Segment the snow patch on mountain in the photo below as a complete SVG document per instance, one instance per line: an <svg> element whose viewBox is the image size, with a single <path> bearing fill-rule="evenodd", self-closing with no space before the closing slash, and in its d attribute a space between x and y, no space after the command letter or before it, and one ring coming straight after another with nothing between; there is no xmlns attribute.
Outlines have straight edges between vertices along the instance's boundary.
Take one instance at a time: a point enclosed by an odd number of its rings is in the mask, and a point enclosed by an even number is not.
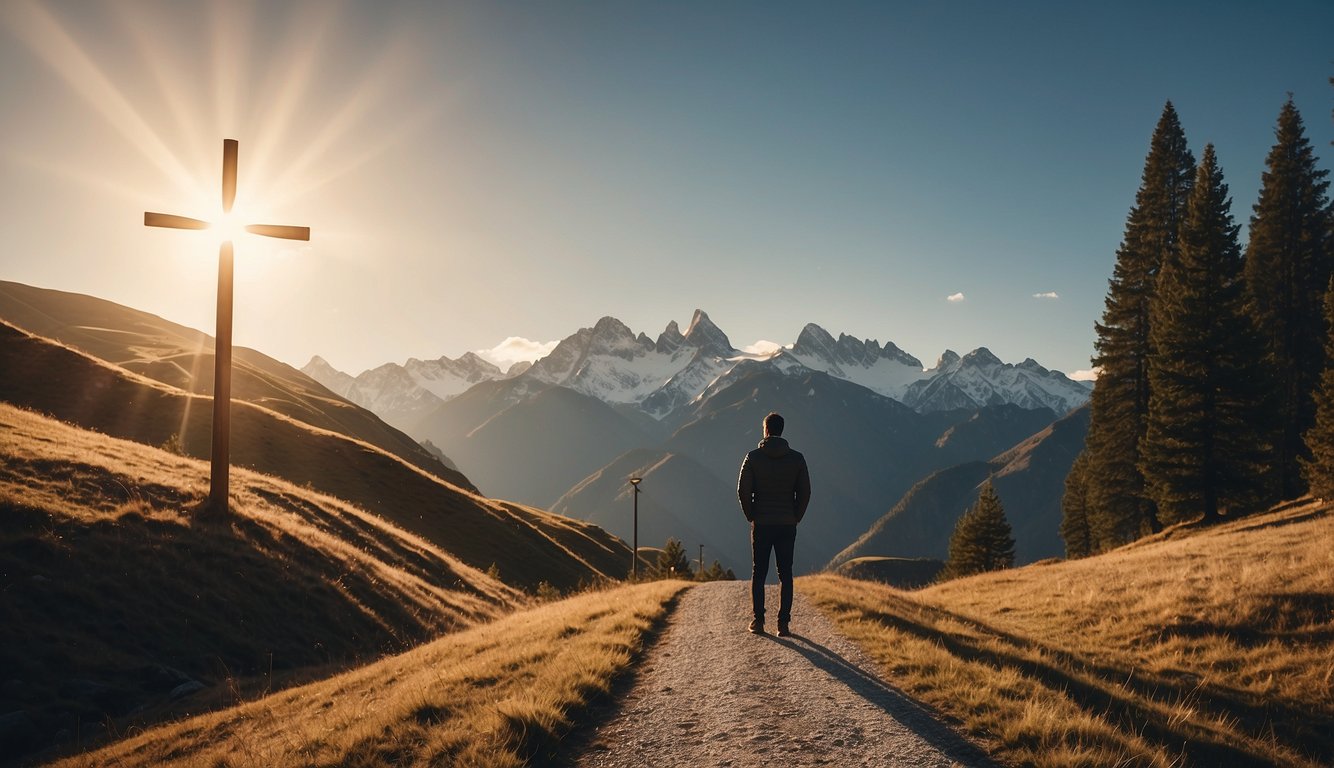
<svg viewBox="0 0 1334 768"><path fill-rule="evenodd" d="M634 407L659 420L761 369L795 377L816 371L857 384L922 412L976 408L987 405L1012 404L1028 409L1047 408L1062 414L1087 402L1092 387L1045 368L1030 358L1016 365L1005 363L983 347L962 356L947 349L930 369L895 344L841 334L836 338L817 324L807 324L790 347L766 342L739 351L704 311L696 309L684 333L674 320L655 338L635 332L615 317L606 317L554 344L549 353L532 363L521 361L505 371L474 352L457 359L410 360L404 365L386 364L351 378L317 356L302 370L335 392L378 413L392 424L405 424L480 382L511 378L510 397L520 399L551 384L566 387L612 405Z"/></svg>
<svg viewBox="0 0 1334 768"><path fill-rule="evenodd" d="M910 385L901 400L919 412L939 411L1008 403L1029 409L1048 408L1061 415L1087 402L1091 389L1084 383L1071 380L1059 371L1051 371L1029 358L1016 365L1005 363L983 346L961 357L947 349L924 379Z"/></svg>
<svg viewBox="0 0 1334 768"><path fill-rule="evenodd" d="M805 326L793 347L780 351L780 356L789 356L808 369L822 371L868 388L882 395L901 401L910 386L928 376L920 361L900 349L891 342L882 347L876 340L860 340L842 333L837 340L821 327L813 323Z"/></svg>

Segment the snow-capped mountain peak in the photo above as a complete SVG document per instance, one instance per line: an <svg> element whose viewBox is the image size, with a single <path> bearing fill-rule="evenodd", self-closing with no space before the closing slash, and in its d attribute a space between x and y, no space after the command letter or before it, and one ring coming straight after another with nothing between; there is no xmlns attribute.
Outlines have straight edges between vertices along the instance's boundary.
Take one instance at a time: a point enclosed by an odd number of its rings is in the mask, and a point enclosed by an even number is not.
<svg viewBox="0 0 1334 768"><path fill-rule="evenodd" d="M892 343L881 346L877 340L861 339L842 333L837 340L819 325L812 323L805 325L792 347L779 353L776 357L789 357L808 369L822 371L864 386L880 394L900 400L909 386L925 376L920 361L905 353Z"/></svg>
<svg viewBox="0 0 1334 768"><path fill-rule="evenodd" d="M689 344L712 353L727 356L732 355L736 351L723 331L714 324L702 309L696 309L689 326L683 337Z"/></svg>
<svg viewBox="0 0 1334 768"><path fill-rule="evenodd" d="M935 368L927 372L930 376L909 386L901 401L920 412L973 408L991 404L1012 403L1027 409L1048 408L1061 415L1088 401L1090 389L1082 383L1071 380L1062 373L1048 370L1029 358L1018 365L1004 363L986 347L980 347L961 357L949 349L942 354Z"/></svg>
<svg viewBox="0 0 1334 768"><path fill-rule="evenodd" d="M680 332L679 327L675 320L671 320L667 325L665 329L659 336L655 344L655 350L660 353L670 354L680 348L686 341L684 335Z"/></svg>
<svg viewBox="0 0 1334 768"><path fill-rule="evenodd" d="M967 408L1004 403L1064 413L1088 400L1090 386L1048 370L1029 357L1017 365L1006 364L984 346L961 356L947 348L931 369L925 371L920 361L895 345L840 333L837 338L816 323L805 324L794 344L761 356L735 350L727 336L703 310L696 309L684 334L673 319L655 340L609 315L561 340L548 355L531 364L516 365L507 373L472 352L454 360L444 357L430 361L410 360L403 366L388 364L354 378L338 371L316 355L303 370L334 391L376 411L393 424L406 423L479 382L509 377L567 387L611 404L635 406L654 418L662 419L724 383L755 371L757 366L793 376L819 370L897 400L921 412Z"/></svg>

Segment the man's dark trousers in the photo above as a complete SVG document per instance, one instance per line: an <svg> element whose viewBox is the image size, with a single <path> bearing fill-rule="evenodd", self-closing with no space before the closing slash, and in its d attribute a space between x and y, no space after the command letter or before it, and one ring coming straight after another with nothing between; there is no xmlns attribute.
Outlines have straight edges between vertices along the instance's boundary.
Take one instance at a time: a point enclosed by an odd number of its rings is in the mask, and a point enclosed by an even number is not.
<svg viewBox="0 0 1334 768"><path fill-rule="evenodd" d="M752 545L753 563L751 588L754 614L762 623L765 613L765 603L764 588L769 568L770 549L774 550L780 586L780 607L778 618L780 625L786 625L790 620L793 597L793 576L792 571L796 530L796 525L756 525L752 526Z"/></svg>

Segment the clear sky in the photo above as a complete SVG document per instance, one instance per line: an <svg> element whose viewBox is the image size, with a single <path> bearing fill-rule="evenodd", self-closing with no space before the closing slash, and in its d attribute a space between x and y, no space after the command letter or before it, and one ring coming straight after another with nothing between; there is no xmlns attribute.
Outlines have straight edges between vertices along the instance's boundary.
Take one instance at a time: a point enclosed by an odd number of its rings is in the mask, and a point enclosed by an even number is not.
<svg viewBox="0 0 1334 768"><path fill-rule="evenodd" d="M945 347L964 352L983 345L1011 363L1029 357L1067 373L1087 368L1116 248L1163 102L1174 101L1195 154L1214 142L1242 224L1250 214L1280 107L1291 90L1324 168L1331 168L1334 3L1328 2L755 2L181 3L4 0L0 7L0 278L102 296L212 333L217 245L211 234L143 228L145 209L209 218L217 211L222 138L240 140L240 210L256 222L311 226L309 245L245 238L237 243L236 341L298 366L317 353L351 374L375 365L490 348L510 336L551 342L610 314L651 336L702 307L739 347L763 339L790 344L805 323L897 344L930 366Z"/></svg>

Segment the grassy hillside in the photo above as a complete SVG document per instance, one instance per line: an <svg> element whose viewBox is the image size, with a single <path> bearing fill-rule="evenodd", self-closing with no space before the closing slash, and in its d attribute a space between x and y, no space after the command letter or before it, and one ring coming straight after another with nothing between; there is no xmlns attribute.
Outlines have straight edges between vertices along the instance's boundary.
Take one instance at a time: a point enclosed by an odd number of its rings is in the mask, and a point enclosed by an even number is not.
<svg viewBox="0 0 1334 768"><path fill-rule="evenodd" d="M649 633L664 620L671 602L687 586L681 582L656 582L585 595L554 603L441 639L411 651L326 680L246 703L228 710L153 729L100 750L58 763L63 768L79 766L180 766L216 767L433 765L508 766L553 764L560 740L590 701L606 695L613 679L632 663Z"/></svg>
<svg viewBox="0 0 1334 768"><path fill-rule="evenodd" d="M0 319L32 334L57 341L116 366L189 393L211 396L213 384L213 339L206 334L147 313L90 296L33 287L0 280ZM301 372L253 350L237 346L233 354L232 400L249 402L320 429L347 435L375 446L460 487L473 489L466 477L444 469L408 435L390 427L372 413L338 397ZM38 379L34 383L50 387L55 381ZM67 381L66 386L78 386L78 381Z"/></svg>
<svg viewBox="0 0 1334 768"><path fill-rule="evenodd" d="M22 728L0 732L0 754L12 757L55 740L87 742L107 730L234 701L237 693L258 686L280 686L294 677L365 660L504 614L528 598L429 542L356 507L286 482L239 469L232 474L234 513L224 520L197 519L191 510L207 496L208 468L203 462L84 430L0 403L0 640L0 713L16 713ZM193 682L201 689L185 697L179 687Z"/></svg>
<svg viewBox="0 0 1334 768"><path fill-rule="evenodd" d="M1334 762L1334 504L1306 502L1211 527L1185 525L1102 556L1069 562L1047 563L954 581L914 593L828 575L803 579L797 583L879 662L888 679L938 710L1008 763L1043 766L1328 765Z"/></svg>
<svg viewBox="0 0 1334 768"><path fill-rule="evenodd" d="M232 462L350 501L427 540L477 569L498 565L506 582L531 589L543 580L564 589L605 576L622 576L630 554L625 545L595 526L482 498L447 481L453 474L432 459L436 472L429 472L371 444L294 420L252 402L232 403ZM185 454L207 456L212 401L114 366L60 344L0 323L0 401L34 409L109 435L157 446L178 438Z"/></svg>

